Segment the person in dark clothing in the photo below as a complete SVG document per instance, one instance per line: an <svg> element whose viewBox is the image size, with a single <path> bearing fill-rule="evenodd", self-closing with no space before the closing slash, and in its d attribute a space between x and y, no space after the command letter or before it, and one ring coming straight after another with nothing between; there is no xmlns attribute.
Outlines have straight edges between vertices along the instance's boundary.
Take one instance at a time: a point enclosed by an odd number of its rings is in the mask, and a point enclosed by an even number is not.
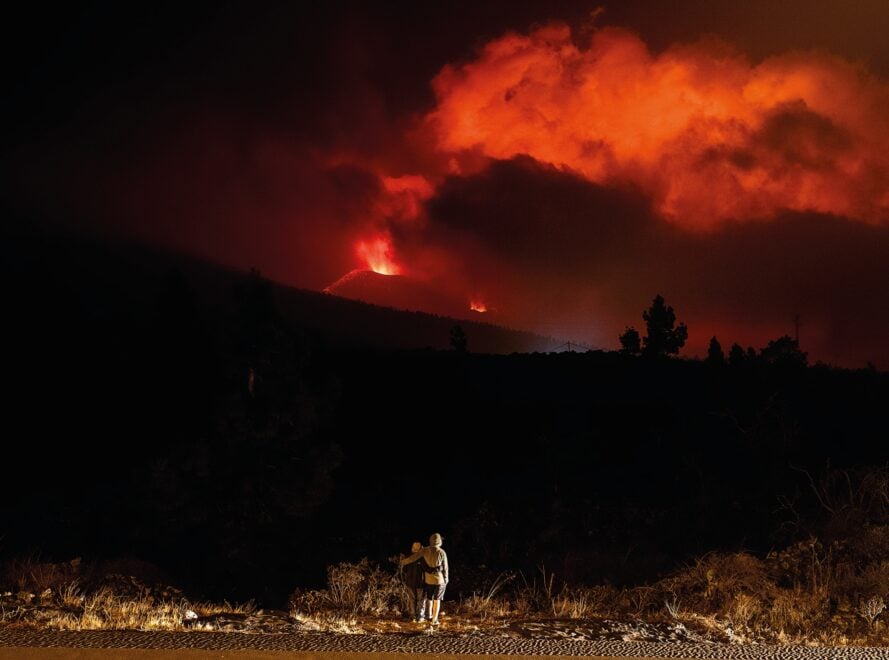
<svg viewBox="0 0 889 660"><path fill-rule="evenodd" d="M425 596L425 573L420 563L416 562L412 562L403 566L403 581L410 595L411 603L411 615L415 622L422 622L425 618L426 603ZM412 544L411 553L416 555L422 548L422 544L416 541Z"/></svg>

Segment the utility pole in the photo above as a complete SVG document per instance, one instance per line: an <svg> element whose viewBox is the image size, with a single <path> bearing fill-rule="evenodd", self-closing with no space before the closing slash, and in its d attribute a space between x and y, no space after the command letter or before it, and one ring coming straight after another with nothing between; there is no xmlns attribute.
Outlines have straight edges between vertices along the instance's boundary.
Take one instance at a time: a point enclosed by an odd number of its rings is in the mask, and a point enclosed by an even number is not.
<svg viewBox="0 0 889 660"><path fill-rule="evenodd" d="M801 323L801 318L799 314L795 314L793 318L795 330L795 340L797 344L797 347L799 347L799 330Z"/></svg>
<svg viewBox="0 0 889 660"><path fill-rule="evenodd" d="M562 352L569 352L574 353L581 349L592 350L592 347L586 345L582 343L568 341L556 347L553 351ZM565 351L560 350L564 348L568 350Z"/></svg>

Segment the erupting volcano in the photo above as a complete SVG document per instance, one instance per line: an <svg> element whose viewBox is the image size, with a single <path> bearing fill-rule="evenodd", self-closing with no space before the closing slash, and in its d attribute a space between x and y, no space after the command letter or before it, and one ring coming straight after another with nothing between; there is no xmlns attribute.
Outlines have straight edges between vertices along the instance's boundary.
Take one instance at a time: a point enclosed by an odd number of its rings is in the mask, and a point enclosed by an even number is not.
<svg viewBox="0 0 889 660"><path fill-rule="evenodd" d="M58 224L90 222L88 230L154 243L246 270L253 268L281 283L407 309L474 318L608 348L658 291L690 321L686 355L706 356L710 336L757 347L794 328L794 315L805 319L801 342L813 358L846 365L888 361L889 296L883 284L889 275L889 52L884 34L889 12L886 1L746 3L723 1L669 8L653 0L616 1L592 18L582 2L527 3L490 0L495 4L451 3L446 26L436 6L403 1L370 10L361 3L314 3L320 20L308 19L290 2L268 10L268 49L240 39L234 68L222 57L213 76L202 71L210 59L168 43L144 62L145 76L90 76L96 61L58 75L43 98L5 124L15 128L7 171L11 200L37 218L68 214ZM174 80L193 80L173 113L155 112L169 105ZM13 106L44 88L20 80L9 95ZM36 124L59 111L58 125L44 133ZM62 109L79 88L85 96L70 113ZM294 39L284 26L310 31Z"/></svg>
<svg viewBox="0 0 889 660"><path fill-rule="evenodd" d="M419 279L402 274L404 270L395 260L393 244L388 236L379 236L373 239L357 241L355 248L356 255L366 264L366 268L356 268L322 290L326 293L391 308L427 312L448 316L465 316L465 307L452 297Z"/></svg>

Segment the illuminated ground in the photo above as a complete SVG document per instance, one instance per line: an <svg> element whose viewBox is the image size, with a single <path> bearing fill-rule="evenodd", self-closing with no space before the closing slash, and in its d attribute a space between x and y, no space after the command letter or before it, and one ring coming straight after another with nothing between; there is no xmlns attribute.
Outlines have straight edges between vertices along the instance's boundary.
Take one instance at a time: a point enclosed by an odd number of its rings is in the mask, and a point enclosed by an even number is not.
<svg viewBox="0 0 889 660"><path fill-rule="evenodd" d="M415 634L389 635L286 634L184 633L117 631L61 632L6 628L0 631L0 658L27 659L112 657L116 658L229 657L233 651L240 657L275 657L275 651L312 657L322 653L324 658L352 658L367 653L391 655L422 654L438 657L469 655L528 657L555 656L606 658L660 658L717 659L780 659L797 660L889 658L889 650L876 648L809 648L788 646L675 643L632 642L605 640L597 641L547 638L483 637L449 634L445 631L430 634L419 631ZM96 649L113 649L114 653L97 653ZM137 653L138 649L158 651ZM188 650L208 652L192 654Z"/></svg>

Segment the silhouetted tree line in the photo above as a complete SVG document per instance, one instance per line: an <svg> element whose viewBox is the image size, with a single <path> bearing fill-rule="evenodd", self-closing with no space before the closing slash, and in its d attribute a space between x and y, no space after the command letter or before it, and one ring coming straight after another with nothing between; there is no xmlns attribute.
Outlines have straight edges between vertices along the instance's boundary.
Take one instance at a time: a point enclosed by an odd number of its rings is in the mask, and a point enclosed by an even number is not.
<svg viewBox="0 0 889 660"><path fill-rule="evenodd" d="M644 339L634 327L628 326L619 338L622 353L630 356L664 357L677 354L684 345L688 337L688 330L684 323L676 324L676 316L672 307L667 305L663 297L658 293L648 309L643 312L643 319L646 324L646 334ZM758 352L752 347L745 349L735 342L729 352L728 363L734 367L761 363L788 366L807 366L807 353L800 350L799 342L787 335L770 341ZM726 357L718 338L713 336L710 341L706 358L707 363L714 366L722 366L726 364Z"/></svg>

